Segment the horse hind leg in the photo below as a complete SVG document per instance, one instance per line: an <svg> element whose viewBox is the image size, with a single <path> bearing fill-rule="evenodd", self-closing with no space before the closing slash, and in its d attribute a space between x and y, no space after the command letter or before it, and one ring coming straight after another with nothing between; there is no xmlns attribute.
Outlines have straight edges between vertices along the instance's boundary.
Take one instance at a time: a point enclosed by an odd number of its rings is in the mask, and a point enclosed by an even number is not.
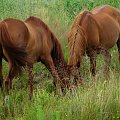
<svg viewBox="0 0 120 120"><path fill-rule="evenodd" d="M28 69L29 79L28 83L29 87L29 98L31 101L33 94L33 77L34 79L33 70L33 65L29 66L27 66Z"/></svg>
<svg viewBox="0 0 120 120"><path fill-rule="evenodd" d="M2 69L2 58L0 58L0 85L1 89L3 86L3 82Z"/></svg>
<svg viewBox="0 0 120 120"><path fill-rule="evenodd" d="M7 77L5 81L5 86L7 94L9 93L9 91L12 87L12 81L14 77L16 74L16 70L13 64L11 62L9 65L9 71Z"/></svg>
<svg viewBox="0 0 120 120"><path fill-rule="evenodd" d="M76 73L77 71L78 80L74 82L76 82L76 85L82 84L81 85L83 84L83 80L80 73L80 65L81 61L78 61L77 66L77 68Z"/></svg>
<svg viewBox="0 0 120 120"><path fill-rule="evenodd" d="M104 71L105 75L108 75L110 65L111 59L111 55L108 50L104 49L102 49L101 52L103 54L105 63L104 67Z"/></svg>
<svg viewBox="0 0 120 120"><path fill-rule="evenodd" d="M2 56L3 52L2 54L2 48L0 46L0 85L1 89L3 85L3 81L2 68Z"/></svg>
<svg viewBox="0 0 120 120"><path fill-rule="evenodd" d="M90 52L88 56L90 57L90 71L92 75L92 79L95 80L96 72L96 62L97 52L93 50L93 51Z"/></svg>
<svg viewBox="0 0 120 120"><path fill-rule="evenodd" d="M120 37L117 42L118 51L119 55L118 60L119 58L119 64L120 62Z"/></svg>

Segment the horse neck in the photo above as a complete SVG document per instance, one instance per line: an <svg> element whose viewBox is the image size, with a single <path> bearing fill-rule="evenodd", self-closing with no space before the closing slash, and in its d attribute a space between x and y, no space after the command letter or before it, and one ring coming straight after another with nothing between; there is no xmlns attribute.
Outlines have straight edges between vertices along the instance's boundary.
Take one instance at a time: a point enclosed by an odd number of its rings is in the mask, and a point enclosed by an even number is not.
<svg viewBox="0 0 120 120"><path fill-rule="evenodd" d="M61 46L56 37L52 34L53 45L53 49L51 55L55 66L61 79L67 76L68 71L67 70L67 64L64 58L64 56Z"/></svg>

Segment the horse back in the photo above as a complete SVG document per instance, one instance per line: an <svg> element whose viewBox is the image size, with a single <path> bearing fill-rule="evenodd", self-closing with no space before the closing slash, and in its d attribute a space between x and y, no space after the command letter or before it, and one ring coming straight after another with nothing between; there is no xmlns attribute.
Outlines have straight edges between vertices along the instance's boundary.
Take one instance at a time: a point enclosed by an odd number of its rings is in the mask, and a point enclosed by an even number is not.
<svg viewBox="0 0 120 120"><path fill-rule="evenodd" d="M107 5L102 5L104 6L100 6L95 8L91 11L93 14L96 14L99 13L97 14L102 13L106 14L110 16L114 19L119 22L119 26L120 24L120 10L111 6Z"/></svg>
<svg viewBox="0 0 120 120"><path fill-rule="evenodd" d="M111 15L101 12L100 13L94 14L93 13L93 18L95 19L98 25L99 33L99 38L100 44L101 46L106 48L108 49L112 47L113 47L113 46L116 42L118 39L120 32L120 27L118 21L111 16Z"/></svg>
<svg viewBox="0 0 120 120"><path fill-rule="evenodd" d="M114 14L115 12L119 12L119 10L118 9L113 7L109 5L102 5L104 6L99 6L94 8L91 12L94 14L104 12L102 13L106 13L110 15Z"/></svg>

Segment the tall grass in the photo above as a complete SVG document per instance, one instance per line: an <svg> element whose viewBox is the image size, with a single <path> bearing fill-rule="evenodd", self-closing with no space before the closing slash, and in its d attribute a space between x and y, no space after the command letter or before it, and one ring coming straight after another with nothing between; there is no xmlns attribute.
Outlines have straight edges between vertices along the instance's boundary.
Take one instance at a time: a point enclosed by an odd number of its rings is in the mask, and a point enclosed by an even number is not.
<svg viewBox="0 0 120 120"><path fill-rule="evenodd" d="M2 102L0 111L1 119L6 119L11 120L15 119L15 120L19 119L24 120L58 120L100 120L104 119L106 120L119 119L120 117L120 77L116 76L115 77L112 73L110 80L106 80L100 77L99 77L95 83L91 81L83 86L73 90L72 92L68 91L68 93L64 96L54 96L54 94L53 93L49 93L46 89L41 90L37 88L34 92L34 97L32 101L29 101L27 96L26 89L21 88L21 89L16 91L16 90L11 91L11 96L10 94L9 99L4 99L3 95L1 98Z"/></svg>
<svg viewBox="0 0 120 120"><path fill-rule="evenodd" d="M81 69L82 74L85 80L84 85L67 92L65 96L60 96L54 95L54 87L52 83L53 78L45 67L41 63L37 63L34 67L35 76L34 83L34 95L32 101L28 101L28 94L27 85L28 79L26 71L20 78L15 78L13 81L13 88L10 92L10 96L5 96L3 92L0 89L0 120L115 120L120 119L120 69L118 59L118 55L117 48L115 47L111 49L112 59L110 67L110 75L109 79L105 79L101 69L104 62L102 56L98 56L97 61L97 81L92 81L90 76L89 65L89 58L85 57L82 64ZM102 0L98 1L92 0L33 0L0 0L0 18L2 19L12 17L18 19L25 20L28 16L32 15L40 17L44 22L48 24L48 25L55 34L61 43L64 51L65 57L67 61L67 46L68 48L67 40L68 32L71 24L77 14L82 10L87 9L91 10L94 7L99 5L108 4L120 8L120 4L119 0ZM5 61L3 64L3 73L5 77L7 73L7 64Z"/></svg>

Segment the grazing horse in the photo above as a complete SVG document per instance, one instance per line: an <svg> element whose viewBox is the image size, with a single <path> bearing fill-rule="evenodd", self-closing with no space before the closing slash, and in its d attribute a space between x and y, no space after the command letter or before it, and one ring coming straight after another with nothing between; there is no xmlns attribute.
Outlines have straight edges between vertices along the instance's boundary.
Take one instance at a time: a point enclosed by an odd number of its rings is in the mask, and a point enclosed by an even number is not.
<svg viewBox="0 0 120 120"><path fill-rule="evenodd" d="M95 77L96 73L96 58L97 54L102 53L104 57L105 63L105 69L103 69L107 72L109 70L108 66L110 63L111 56L109 52L110 47L111 48L117 43L118 50L119 54L119 62L120 60L120 10L108 5L104 5L104 6L97 7L91 11L84 11L79 14L75 19L70 30L69 35L69 45L68 52L69 50L68 57L68 65L70 66L71 76L72 77L74 77L76 73L80 79L81 80L82 80L80 74L79 72L78 74L78 69L80 66L82 59L82 58L85 54L86 53L90 59L90 70L92 74L93 77ZM77 72L77 73L75 72L76 70Z"/></svg>
<svg viewBox="0 0 120 120"><path fill-rule="evenodd" d="M1 87L3 83L2 72L2 58L5 58L6 62L7 60L9 65L9 70L8 75L5 82L5 86L7 90L8 91L12 86L12 80L17 73L20 73L22 67L23 67L27 66L29 75L29 83L30 90L29 94L30 98L32 97L33 89L33 74L32 72L33 64L40 61L46 66L53 76L54 78L53 82L56 87L56 90L58 90L58 92L62 89L64 89L67 85L68 84L66 78L68 74L67 68L67 64L64 58L63 52L60 44L58 40L48 27L43 21L36 17L30 16L32 17L27 18L24 22L19 20L13 19L11 18L3 20L0 25L0 52L0 61L1 59L0 66L0 83Z"/></svg>

